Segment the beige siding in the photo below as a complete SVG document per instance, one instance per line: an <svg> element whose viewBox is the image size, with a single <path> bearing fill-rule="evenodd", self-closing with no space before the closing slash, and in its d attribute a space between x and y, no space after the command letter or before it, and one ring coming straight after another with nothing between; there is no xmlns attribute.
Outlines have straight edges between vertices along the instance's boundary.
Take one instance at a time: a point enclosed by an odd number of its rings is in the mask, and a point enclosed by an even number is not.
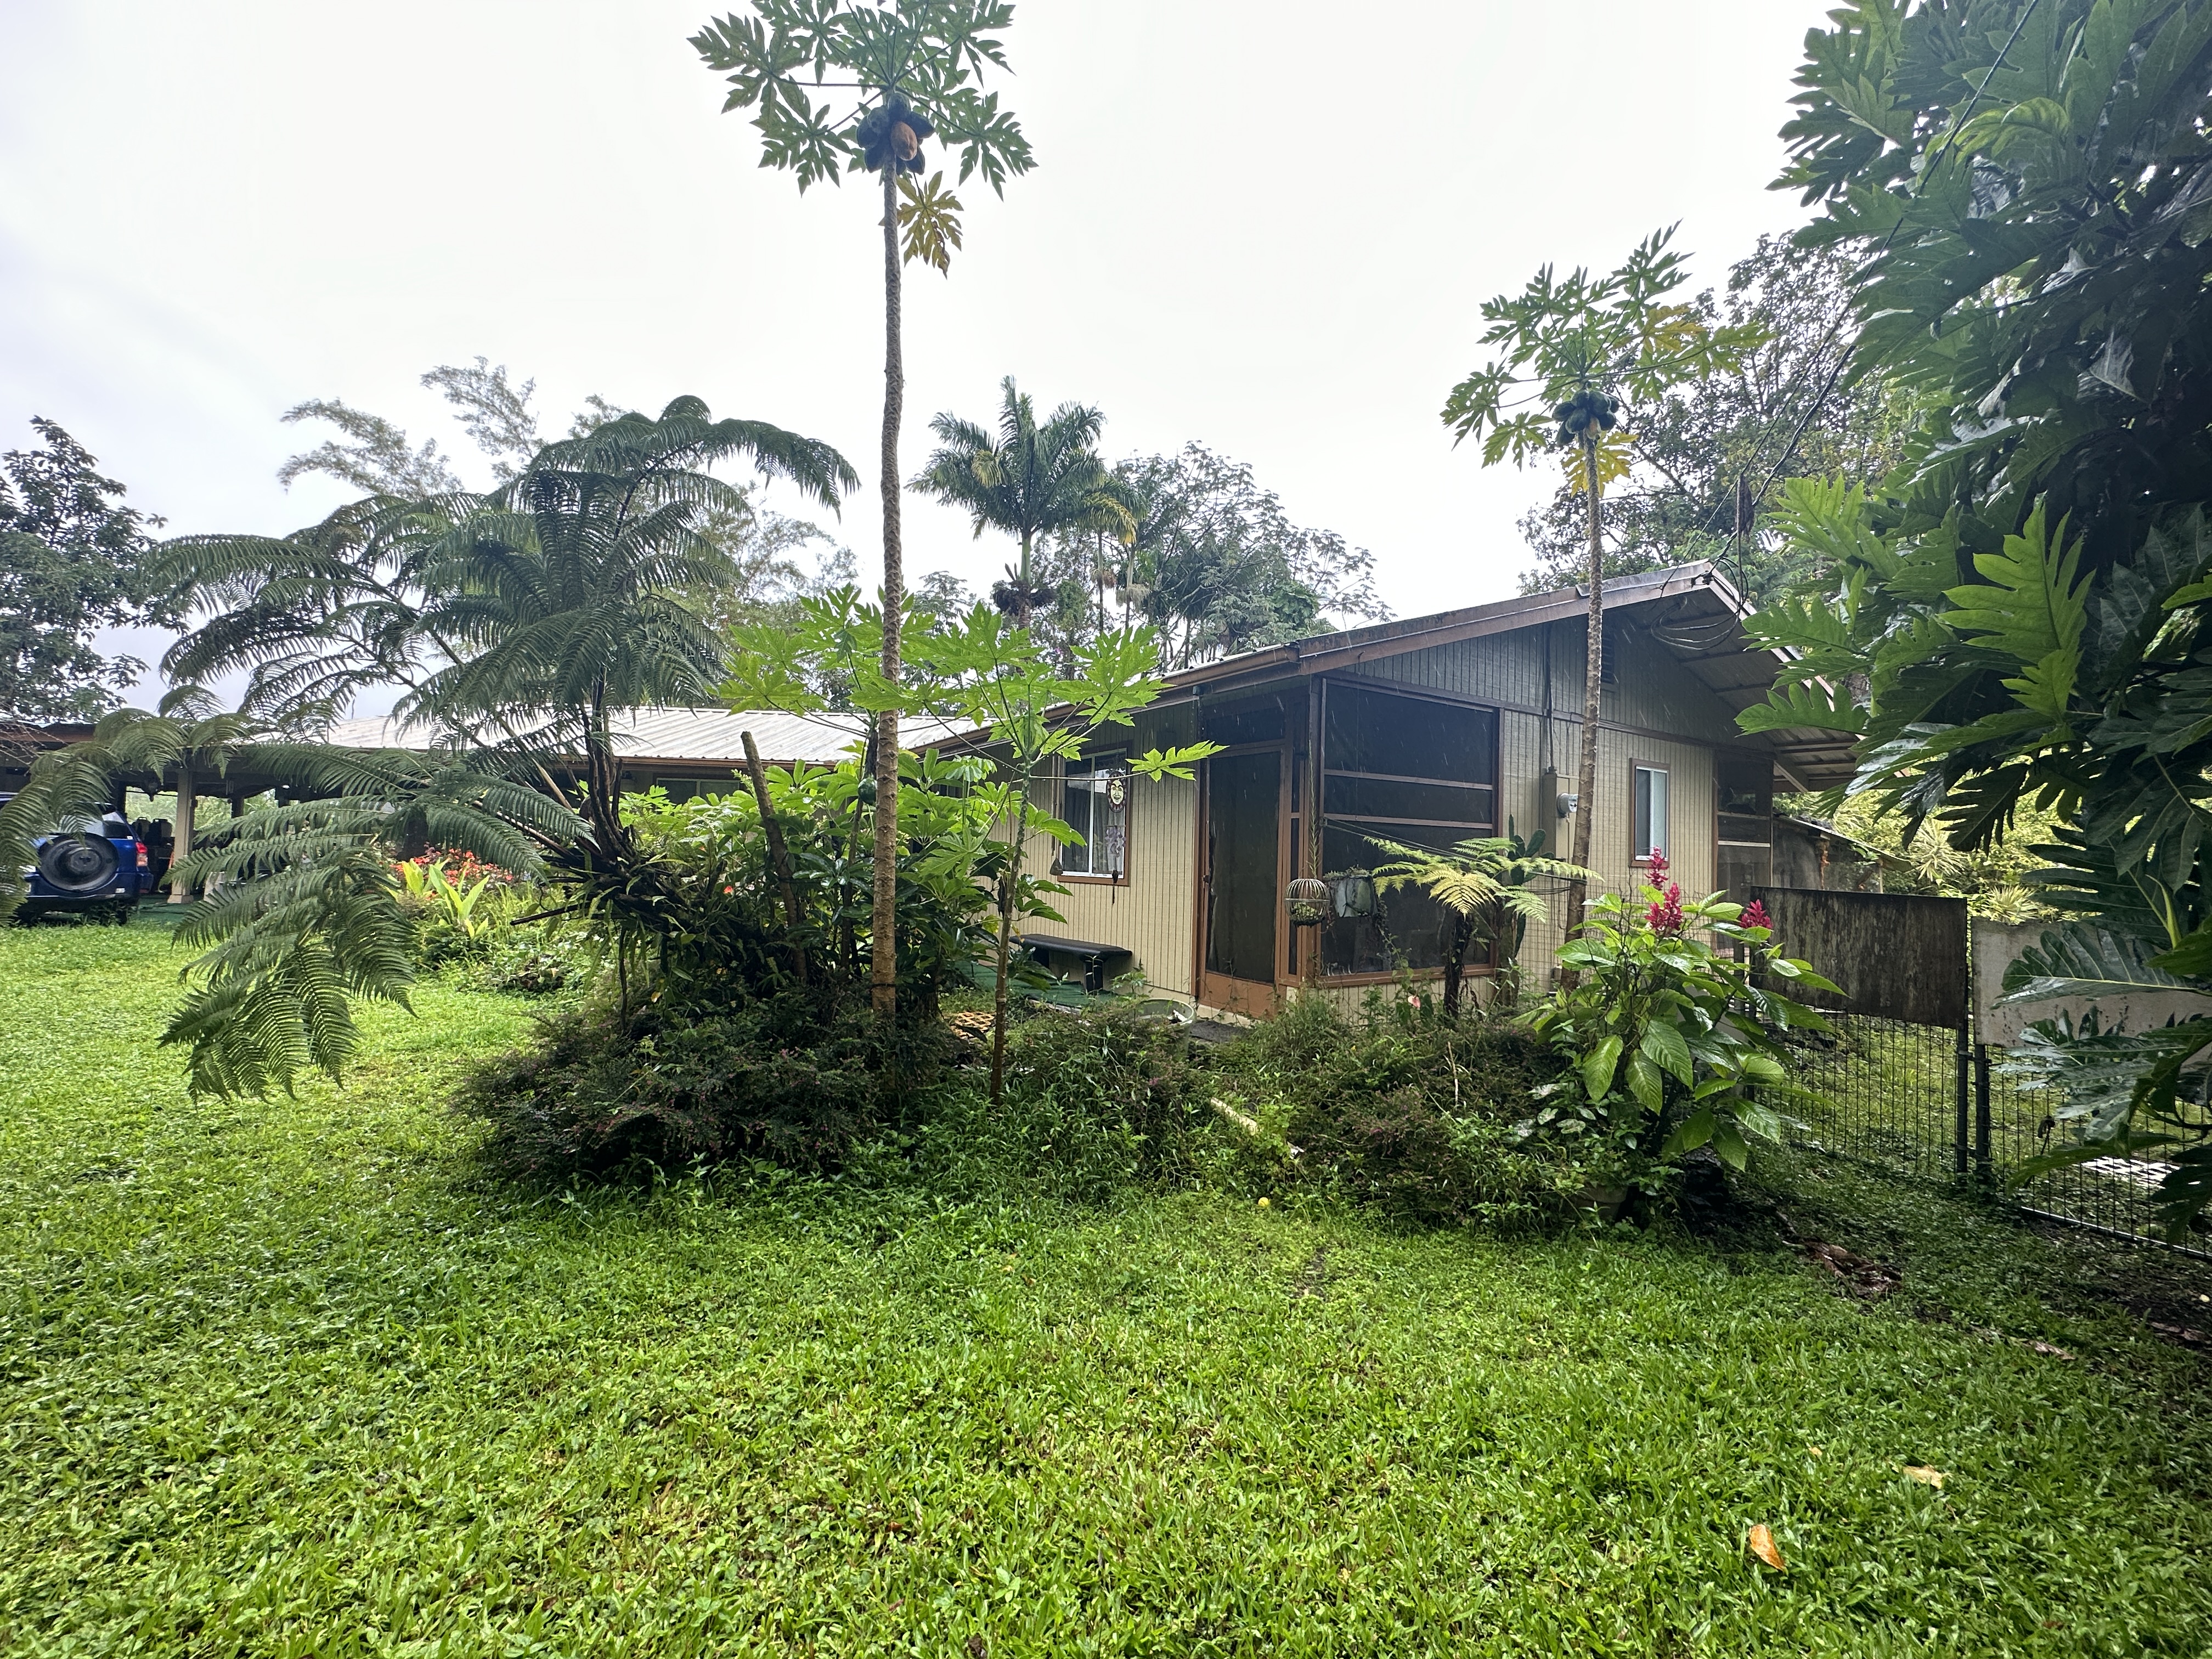
<svg viewBox="0 0 2212 1659"><path fill-rule="evenodd" d="M1195 921L1197 787L1194 781L1132 780L1127 881L1113 884L1073 878L1064 882L1071 892L1054 901L1065 924L1038 920L1025 932L1121 945L1131 950L1151 991L1187 999L1194 994L1192 981ZM1133 753L1189 740L1188 713L1180 710L1140 718L1133 732L1102 734L1092 750L1127 748ZM1032 836L1027 856L1032 872L1048 871L1058 848L1048 836ZM1040 783L1034 798L1042 811L1057 811L1057 781Z"/></svg>

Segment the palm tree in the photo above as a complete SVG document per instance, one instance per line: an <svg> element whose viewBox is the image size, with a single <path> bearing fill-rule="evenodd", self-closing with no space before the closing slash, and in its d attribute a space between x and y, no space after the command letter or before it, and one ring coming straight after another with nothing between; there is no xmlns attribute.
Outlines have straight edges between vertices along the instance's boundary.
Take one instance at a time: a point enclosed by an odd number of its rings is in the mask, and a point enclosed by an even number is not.
<svg viewBox="0 0 2212 1659"><path fill-rule="evenodd" d="M1030 170L1035 160L1018 121L979 87L987 65L1006 69L1003 43L992 33L1009 26L1014 8L1005 0L894 0L884 6L833 0L751 0L752 17L729 15L707 24L690 43L731 85L723 110L752 109L763 141L763 165L793 172L802 192L813 182L837 182L844 170L880 173L885 306L885 374L881 441L884 573L881 671L886 685L899 685L904 596L897 453L903 405L902 263L917 258L948 273L951 249L960 245L959 202L944 188L941 172L922 185L922 143L933 137L961 150L960 181L978 173L1001 195L1006 177ZM898 712L894 707L876 715L873 740L876 790L872 931L876 941L871 1004L886 1024L896 1013L896 856L898 780ZM828 86L859 94L842 115L814 101Z"/></svg>
<svg viewBox="0 0 2212 1659"><path fill-rule="evenodd" d="M1002 381L1002 404L995 441L982 427L944 411L930 422L940 445L912 488L969 511L977 538L989 526L1014 536L1020 544L1019 564L1007 566L1007 580L994 586L994 601L1021 626L1051 592L1036 580L1033 559L1041 536L1103 530L1127 544L1139 528L1129 492L1095 452L1104 419L1101 410L1070 402L1061 405L1040 426L1032 401L1009 376Z"/></svg>

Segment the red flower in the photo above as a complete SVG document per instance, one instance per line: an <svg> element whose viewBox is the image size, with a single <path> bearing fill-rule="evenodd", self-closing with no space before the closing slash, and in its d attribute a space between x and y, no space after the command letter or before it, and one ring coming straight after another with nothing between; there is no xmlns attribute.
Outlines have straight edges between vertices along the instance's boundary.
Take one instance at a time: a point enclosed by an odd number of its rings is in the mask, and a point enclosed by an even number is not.
<svg viewBox="0 0 2212 1659"><path fill-rule="evenodd" d="M1647 914L1647 922L1657 933L1678 933L1683 929L1685 921L1680 903L1681 893L1679 884L1670 884L1666 890L1663 897L1651 904Z"/></svg>
<svg viewBox="0 0 2212 1659"><path fill-rule="evenodd" d="M1669 865L1662 849L1654 848L1650 854L1648 863L1649 872L1655 884L1668 872Z"/></svg>
<svg viewBox="0 0 2212 1659"><path fill-rule="evenodd" d="M1773 924L1762 902L1755 899L1743 909L1740 920L1740 925L1746 927L1753 927L1771 930Z"/></svg>

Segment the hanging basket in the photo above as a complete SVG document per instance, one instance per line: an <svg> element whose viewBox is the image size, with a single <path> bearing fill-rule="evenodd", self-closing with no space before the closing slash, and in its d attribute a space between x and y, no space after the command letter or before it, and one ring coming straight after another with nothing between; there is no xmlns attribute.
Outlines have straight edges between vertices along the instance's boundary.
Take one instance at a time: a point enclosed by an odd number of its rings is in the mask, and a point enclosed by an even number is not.
<svg viewBox="0 0 2212 1659"><path fill-rule="evenodd" d="M1332 910L1328 884L1314 877L1295 878L1287 886L1285 896L1287 913L1295 926L1310 926L1323 923L1331 919Z"/></svg>

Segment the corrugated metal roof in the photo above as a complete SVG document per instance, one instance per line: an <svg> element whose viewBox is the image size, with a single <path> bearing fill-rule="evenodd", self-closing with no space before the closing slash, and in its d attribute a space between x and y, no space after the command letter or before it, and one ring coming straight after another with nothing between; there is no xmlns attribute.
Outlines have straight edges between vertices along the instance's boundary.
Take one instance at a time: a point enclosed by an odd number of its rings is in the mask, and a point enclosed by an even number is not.
<svg viewBox="0 0 2212 1659"><path fill-rule="evenodd" d="M763 762L775 764L837 763L865 739L864 717L857 714L798 715L777 711L733 711L718 708L647 708L617 712L611 723L617 752L626 764L659 761L741 765L744 756L740 734L750 729ZM366 749L418 746L425 741L427 733L390 717L335 722L328 740L343 747ZM951 729L939 721L908 719L902 722L902 743L917 745L940 741Z"/></svg>

